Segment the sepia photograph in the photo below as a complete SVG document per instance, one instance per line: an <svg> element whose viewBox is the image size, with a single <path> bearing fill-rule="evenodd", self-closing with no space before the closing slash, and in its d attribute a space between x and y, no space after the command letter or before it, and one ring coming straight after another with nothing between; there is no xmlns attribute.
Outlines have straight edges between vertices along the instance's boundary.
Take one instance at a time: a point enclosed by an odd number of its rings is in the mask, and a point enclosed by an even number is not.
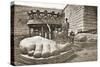
<svg viewBox="0 0 100 67"><path fill-rule="evenodd" d="M12 1L14 2L11 2L11 64L16 66L23 65L28 65L47 64L66 63L80 62L97 61L97 37L98 39L97 32L97 11L98 7L97 6L87 5L69 4L68 3L64 4L52 3L32 2L16 1Z"/></svg>

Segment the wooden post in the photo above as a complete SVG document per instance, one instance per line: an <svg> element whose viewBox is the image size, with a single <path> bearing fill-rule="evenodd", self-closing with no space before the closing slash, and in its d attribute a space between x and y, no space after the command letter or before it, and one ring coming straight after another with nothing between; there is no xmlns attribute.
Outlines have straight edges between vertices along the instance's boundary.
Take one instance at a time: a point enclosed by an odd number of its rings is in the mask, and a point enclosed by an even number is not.
<svg viewBox="0 0 100 67"><path fill-rule="evenodd" d="M53 39L53 29L51 25L51 39Z"/></svg>
<svg viewBox="0 0 100 67"><path fill-rule="evenodd" d="M32 28L32 36L34 36L34 28Z"/></svg>
<svg viewBox="0 0 100 67"><path fill-rule="evenodd" d="M44 36L43 31L43 25L41 28L41 35Z"/></svg>
<svg viewBox="0 0 100 67"><path fill-rule="evenodd" d="M50 40L51 38L51 25L47 24L47 26L49 30L48 29L49 33L48 34Z"/></svg>
<svg viewBox="0 0 100 67"><path fill-rule="evenodd" d="M31 38L31 28L29 26L29 35Z"/></svg>
<svg viewBox="0 0 100 67"><path fill-rule="evenodd" d="M49 32L49 39L51 39L51 32Z"/></svg>
<svg viewBox="0 0 100 67"><path fill-rule="evenodd" d="M47 38L47 32L45 32L45 38Z"/></svg>

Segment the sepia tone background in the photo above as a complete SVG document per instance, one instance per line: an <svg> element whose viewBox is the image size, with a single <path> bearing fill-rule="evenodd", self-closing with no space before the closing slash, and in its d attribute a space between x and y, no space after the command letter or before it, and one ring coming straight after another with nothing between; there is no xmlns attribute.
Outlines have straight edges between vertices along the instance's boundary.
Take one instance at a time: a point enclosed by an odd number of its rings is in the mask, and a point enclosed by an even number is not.
<svg viewBox="0 0 100 67"><path fill-rule="evenodd" d="M68 19L69 24L70 22L70 27L69 31L74 31L75 33L79 32L83 32L94 33L94 35L97 35L97 8L96 6L92 6L76 5L66 5L64 9L57 9L47 8L33 7L18 5L13 5L15 6L11 8L14 8L14 33L13 31L14 35L14 45L15 55L14 53L15 58L13 59L15 59L15 63L21 65L25 63L20 61L21 59L18 58L18 56L19 52L17 47L18 47L20 41L24 38L29 37L29 29L27 25L28 20L28 16L26 12L28 12L30 10L37 10L37 9L41 11L44 10L50 11L61 12L65 13L65 17L62 17L61 20L65 20L63 19L67 17ZM86 44L85 49L81 50L83 51L76 52L76 55L70 59L65 61L68 62L72 62L87 61L92 61L97 60L97 46L96 44L98 43L92 43L94 45L90 46L89 44L92 44L90 42L88 45L86 42L87 45ZM89 47L90 48L86 48L86 46L89 45ZM74 48L75 50L77 49L75 48Z"/></svg>

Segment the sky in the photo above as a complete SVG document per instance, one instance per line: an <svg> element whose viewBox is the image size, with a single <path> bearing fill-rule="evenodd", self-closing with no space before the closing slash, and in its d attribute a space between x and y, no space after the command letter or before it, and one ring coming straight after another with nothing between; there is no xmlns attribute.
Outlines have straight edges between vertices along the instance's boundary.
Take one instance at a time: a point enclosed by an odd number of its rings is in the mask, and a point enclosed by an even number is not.
<svg viewBox="0 0 100 67"><path fill-rule="evenodd" d="M28 6L39 7L50 8L63 9L64 9L64 7L68 4L60 3L50 3L42 2L38 2L26 1L14 1L14 4L19 5L24 5Z"/></svg>

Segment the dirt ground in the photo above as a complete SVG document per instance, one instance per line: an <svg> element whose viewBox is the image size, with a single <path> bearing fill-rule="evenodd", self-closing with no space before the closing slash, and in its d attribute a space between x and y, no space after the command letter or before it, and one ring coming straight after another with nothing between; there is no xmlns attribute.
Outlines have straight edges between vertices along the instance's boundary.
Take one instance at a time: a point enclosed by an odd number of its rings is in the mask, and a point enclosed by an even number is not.
<svg viewBox="0 0 100 67"><path fill-rule="evenodd" d="M68 61L67 59L67 62L81 62L92 61L96 61L97 59L97 49L92 48L94 49L84 49L86 48L82 49L81 51L77 51L75 52L75 56L71 57Z"/></svg>

